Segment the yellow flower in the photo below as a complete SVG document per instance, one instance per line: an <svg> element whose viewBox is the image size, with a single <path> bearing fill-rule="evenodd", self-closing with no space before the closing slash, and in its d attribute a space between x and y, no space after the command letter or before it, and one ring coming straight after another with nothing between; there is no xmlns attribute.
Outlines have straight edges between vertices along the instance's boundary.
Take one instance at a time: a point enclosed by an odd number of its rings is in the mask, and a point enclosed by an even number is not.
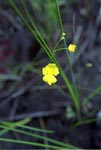
<svg viewBox="0 0 101 150"><path fill-rule="evenodd" d="M56 64L50 63L49 64L42 68L42 73L44 76L43 77L43 81L48 83L49 85L53 85L52 84L57 82L57 80L55 76L57 76L59 73L58 66L57 68Z"/></svg>
<svg viewBox="0 0 101 150"><path fill-rule="evenodd" d="M77 46L74 44L70 44L68 47L69 52L75 52L75 50Z"/></svg>
<svg viewBox="0 0 101 150"><path fill-rule="evenodd" d="M42 71L43 75L52 75L56 76L60 73L59 72L58 68L55 64L51 63L49 64L45 67L43 67Z"/></svg>
<svg viewBox="0 0 101 150"><path fill-rule="evenodd" d="M44 76L43 77L43 81L49 84L49 85L53 85L52 84L57 82L57 80L55 76L51 75L46 75Z"/></svg>

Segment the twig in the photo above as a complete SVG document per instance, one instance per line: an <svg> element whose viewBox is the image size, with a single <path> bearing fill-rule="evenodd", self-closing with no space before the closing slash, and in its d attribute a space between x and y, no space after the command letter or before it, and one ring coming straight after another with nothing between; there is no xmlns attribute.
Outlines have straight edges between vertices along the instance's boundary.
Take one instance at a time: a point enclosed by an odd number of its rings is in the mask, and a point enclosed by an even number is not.
<svg viewBox="0 0 101 150"><path fill-rule="evenodd" d="M11 112L9 116L9 120L12 121L16 112L18 106L19 100L19 98L15 99L15 100L13 104L13 108L12 106Z"/></svg>
<svg viewBox="0 0 101 150"><path fill-rule="evenodd" d="M26 118L34 118L47 117L57 115L59 112L59 110L51 110L49 111L45 111L35 112L23 114L14 116L13 120L18 120ZM0 122L1 121L7 120L6 121L10 119L6 117L7 118L0 118Z"/></svg>

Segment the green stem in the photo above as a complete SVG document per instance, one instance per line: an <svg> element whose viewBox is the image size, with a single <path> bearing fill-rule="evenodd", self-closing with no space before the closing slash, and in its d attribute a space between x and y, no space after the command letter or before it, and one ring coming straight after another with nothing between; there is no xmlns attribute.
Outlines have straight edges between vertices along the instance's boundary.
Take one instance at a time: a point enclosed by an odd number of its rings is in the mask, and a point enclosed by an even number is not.
<svg viewBox="0 0 101 150"><path fill-rule="evenodd" d="M78 102L79 98L78 91L75 83L75 79L73 70L70 58L69 53L68 51L65 51L66 53L69 66L72 79L73 87L77 100ZM63 42L64 41L65 48L67 48L66 39L64 38ZM79 106L79 101L78 104Z"/></svg>
<svg viewBox="0 0 101 150"><path fill-rule="evenodd" d="M50 138L41 136L41 135L36 134L22 130L17 129L10 127L7 126L7 127L3 125L0 125L0 128L7 129L7 128L12 131L20 133L26 135L36 138L42 140L47 140L47 141L52 143L55 144L59 145L60 146L66 147L69 148L67 147L73 148L71 145L67 144L64 143Z"/></svg>
<svg viewBox="0 0 101 150"><path fill-rule="evenodd" d="M17 140L4 138L0 138L0 141L5 142L16 143L28 145L37 146L35 147L40 147L43 148L41 147L45 148L46 146L46 144L39 143L35 142L30 142L21 140ZM47 145L47 148L54 149L63 149L65 148L57 146L51 145Z"/></svg>
<svg viewBox="0 0 101 150"><path fill-rule="evenodd" d="M61 17L60 12L58 5L58 1L56 0L55 0L56 6L57 11L60 24L61 34L64 32L63 29Z"/></svg>
<svg viewBox="0 0 101 150"><path fill-rule="evenodd" d="M53 52L55 50L62 40L61 37L56 44L53 49Z"/></svg>
<svg viewBox="0 0 101 150"><path fill-rule="evenodd" d="M54 52L56 52L64 50L69 50L66 48L60 48L58 49L54 49Z"/></svg>
<svg viewBox="0 0 101 150"><path fill-rule="evenodd" d="M35 25L35 24L26 6L26 3L22 0L20 0L23 7L26 13L26 14L30 21L32 25L32 26L36 32L38 36L42 42L46 49L48 49L49 55L51 55L50 49L46 42L45 41L40 33ZM53 57L53 59L54 59L54 58Z"/></svg>
<svg viewBox="0 0 101 150"><path fill-rule="evenodd" d="M72 67L72 66L69 55L68 51L66 49L66 54L68 62L70 69L70 71L73 83L73 87L76 99L77 103L77 105L78 109L77 107L78 111L77 110L78 119L80 116L80 111L79 98L78 91L76 87L75 81L74 74ZM57 12L59 20L61 32L62 34L64 32L63 29L62 21L59 8L58 3L58 2L59 1L55 0ZM67 47L66 40L64 36L63 42L64 41L65 50Z"/></svg>
<svg viewBox="0 0 101 150"><path fill-rule="evenodd" d="M101 91L101 86L99 86L96 90L83 100L83 108L86 109L86 106L87 102L91 100L97 93Z"/></svg>
<svg viewBox="0 0 101 150"><path fill-rule="evenodd" d="M41 40L40 42L40 40L37 36L36 34L30 26L23 16L19 10L16 6L13 0L8 0L11 5L19 16L24 23L28 29L39 43L44 50L47 55L48 55L51 60L53 60L53 58L52 57L46 49L46 48L42 42Z"/></svg>

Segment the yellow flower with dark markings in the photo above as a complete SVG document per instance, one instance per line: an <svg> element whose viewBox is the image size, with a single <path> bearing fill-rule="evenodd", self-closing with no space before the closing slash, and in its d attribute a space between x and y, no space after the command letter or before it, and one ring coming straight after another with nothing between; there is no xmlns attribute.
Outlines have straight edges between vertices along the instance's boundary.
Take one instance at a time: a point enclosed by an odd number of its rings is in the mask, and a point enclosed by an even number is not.
<svg viewBox="0 0 101 150"><path fill-rule="evenodd" d="M55 76L57 76L59 73L58 66L57 68L56 64L50 63L49 64L42 68L43 80L45 82L49 84L50 85L51 85L57 82L57 80Z"/></svg>
<svg viewBox="0 0 101 150"><path fill-rule="evenodd" d="M74 44L70 44L68 47L69 52L75 52L77 46Z"/></svg>

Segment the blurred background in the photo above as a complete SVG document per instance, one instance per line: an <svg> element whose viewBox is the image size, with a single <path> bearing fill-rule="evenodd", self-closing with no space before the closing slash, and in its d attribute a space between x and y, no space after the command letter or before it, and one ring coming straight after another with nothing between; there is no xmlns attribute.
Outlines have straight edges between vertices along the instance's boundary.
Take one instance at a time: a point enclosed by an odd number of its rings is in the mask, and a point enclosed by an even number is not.
<svg viewBox="0 0 101 150"><path fill-rule="evenodd" d="M37 41L27 29L24 24L16 13L6 0L4 1L0 0L0 121L17 121L23 119L27 117L31 117L32 121L28 124L34 127L54 130L54 134L48 136L67 143L70 143L82 148L101 148L101 122L95 122L83 125L73 131L69 130L70 127L77 119L75 115L74 107L70 98L67 90L60 76L58 78L58 83L54 86L50 87L42 81L41 68L47 64L49 60ZM70 43L77 43L77 53L70 55L74 73L75 78L80 95L80 106L82 103L82 99L84 98L92 92L99 86L101 85L101 16L101 10L100 6L101 2L100 0L58 0L64 29L66 36L67 45ZM27 6L29 11L32 16L37 27L50 47L53 48L60 36L60 32L59 21L57 16L55 4L54 0L44 0L44 2L41 0L26 0ZM81 114L88 117L93 118L99 117L99 112L101 115L100 105L101 107L101 93L98 93L92 100L88 102L86 110L81 108ZM57 53L57 57L61 64L67 74L68 77L71 81L69 69L67 65L65 52L62 51ZM8 149L18 148L22 149L29 148L34 148L29 146L17 144L9 143L0 142L0 149L10 148ZM3 136L9 138L21 139L31 141L32 139L23 135L23 136L17 133L9 132ZM24 11L20 4L19 0L15 0L15 2L24 16L28 19L25 15ZM89 116L89 112L94 112ZM35 139L35 141L40 142L40 140ZM63 44L60 45L63 47Z"/></svg>

